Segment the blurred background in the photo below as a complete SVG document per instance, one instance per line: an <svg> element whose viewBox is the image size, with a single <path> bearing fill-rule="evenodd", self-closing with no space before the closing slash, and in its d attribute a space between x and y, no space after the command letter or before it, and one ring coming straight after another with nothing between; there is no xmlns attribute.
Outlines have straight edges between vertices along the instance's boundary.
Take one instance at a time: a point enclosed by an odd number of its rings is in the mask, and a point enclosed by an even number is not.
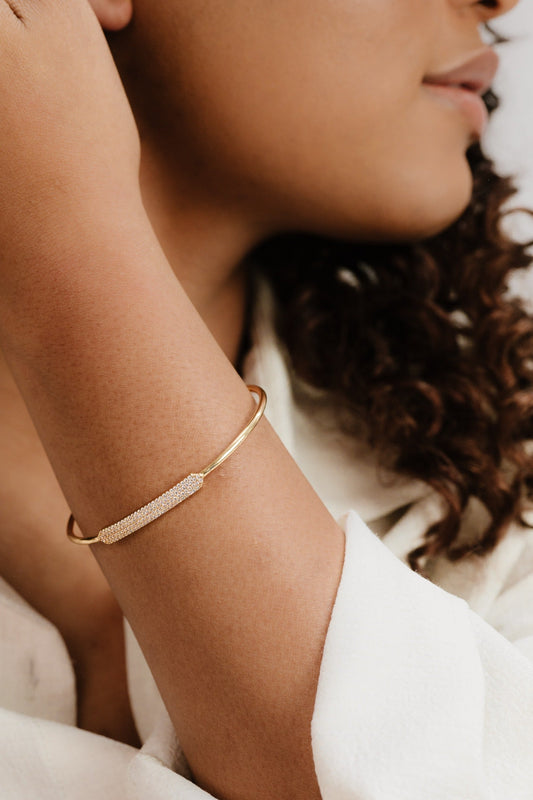
<svg viewBox="0 0 533 800"><path fill-rule="evenodd" d="M484 137L484 148L486 153L495 160L499 172L516 176L520 191L519 196L512 201L512 206L525 205L533 209L533 0L521 0L514 10L504 17L495 21L493 27L498 32L508 37L513 41L496 47L501 59L501 66L493 87L501 99L501 106L494 115ZM513 216L509 223L512 234L522 239L533 239L533 219L521 214ZM533 311L533 268L528 274L516 281L513 288L528 295Z"/></svg>

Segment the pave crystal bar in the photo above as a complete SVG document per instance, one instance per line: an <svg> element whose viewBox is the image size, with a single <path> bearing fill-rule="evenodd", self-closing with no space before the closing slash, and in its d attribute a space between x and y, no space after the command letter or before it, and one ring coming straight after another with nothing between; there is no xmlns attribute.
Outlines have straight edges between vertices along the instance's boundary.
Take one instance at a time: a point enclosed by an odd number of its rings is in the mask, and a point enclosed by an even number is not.
<svg viewBox="0 0 533 800"><path fill-rule="evenodd" d="M112 544L135 532L173 508L198 491L203 486L204 476L200 473L192 473L161 495L123 519L101 530L98 535L98 541L107 544Z"/></svg>

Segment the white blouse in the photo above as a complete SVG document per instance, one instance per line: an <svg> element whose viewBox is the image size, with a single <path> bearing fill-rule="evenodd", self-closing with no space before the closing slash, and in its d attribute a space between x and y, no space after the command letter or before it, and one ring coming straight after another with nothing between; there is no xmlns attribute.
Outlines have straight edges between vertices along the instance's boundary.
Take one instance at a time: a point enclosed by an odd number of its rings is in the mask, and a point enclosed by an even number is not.
<svg viewBox="0 0 533 800"><path fill-rule="evenodd" d="M293 385L271 326L271 295L263 290L257 303L252 347L244 369L246 381L264 386L268 394L267 416L313 486L345 531L347 551L323 654L311 729L315 767L323 800L533 800L533 530L514 524L492 554L452 564L442 557L433 562L430 581L409 570L405 556L421 542L424 530L444 512L439 498L423 483L402 479L380 483L372 456L363 446L357 453L334 429L324 426L293 397ZM172 726L140 648L125 621L127 676L132 707L142 744L141 750L76 728L75 674L64 642L56 628L0 579L0 799L7 800L195 800L212 797L193 783ZM476 524L480 511L473 503L464 534Z"/></svg>

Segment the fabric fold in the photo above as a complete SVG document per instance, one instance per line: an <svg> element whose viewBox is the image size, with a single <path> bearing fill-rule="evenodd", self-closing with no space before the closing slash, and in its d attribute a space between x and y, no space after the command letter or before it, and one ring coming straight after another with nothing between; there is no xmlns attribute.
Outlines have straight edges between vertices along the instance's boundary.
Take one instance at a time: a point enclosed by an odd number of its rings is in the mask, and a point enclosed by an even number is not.
<svg viewBox="0 0 533 800"><path fill-rule="evenodd" d="M467 603L411 571L371 532L354 511L343 520L346 537L345 562L325 643L312 723L313 755L323 800L451 800L530 800L533 795L533 664L470 609Z"/></svg>

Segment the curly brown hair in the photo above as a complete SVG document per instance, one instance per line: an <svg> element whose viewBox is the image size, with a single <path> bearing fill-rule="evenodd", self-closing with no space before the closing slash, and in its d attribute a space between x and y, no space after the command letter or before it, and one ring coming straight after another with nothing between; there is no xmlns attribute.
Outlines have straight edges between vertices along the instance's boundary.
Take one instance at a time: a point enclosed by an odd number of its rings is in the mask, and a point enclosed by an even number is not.
<svg viewBox="0 0 533 800"><path fill-rule="evenodd" d="M503 208L516 191L511 178L499 176L478 143L467 152L475 183L469 207L451 227L427 241L403 245L359 244L299 233L286 233L261 244L253 254L253 262L267 278L277 299L277 332L286 346L295 375L314 387L327 391L328 405L335 410L338 423L347 434L364 437L379 454L381 464L431 485L447 503L447 515L426 531L424 542L407 556L410 568L421 573L427 560L443 553L453 562L473 553L488 554L503 536L510 521L518 516L533 481L533 457L527 453L526 441L533 437L533 322L522 302L507 295L509 275L530 265L532 259L528 252L531 243L516 243L502 230L502 220L510 211ZM489 522L476 541L459 545L460 526L469 498L477 498L487 509ZM491 112L499 103L491 91L483 98Z"/></svg>

